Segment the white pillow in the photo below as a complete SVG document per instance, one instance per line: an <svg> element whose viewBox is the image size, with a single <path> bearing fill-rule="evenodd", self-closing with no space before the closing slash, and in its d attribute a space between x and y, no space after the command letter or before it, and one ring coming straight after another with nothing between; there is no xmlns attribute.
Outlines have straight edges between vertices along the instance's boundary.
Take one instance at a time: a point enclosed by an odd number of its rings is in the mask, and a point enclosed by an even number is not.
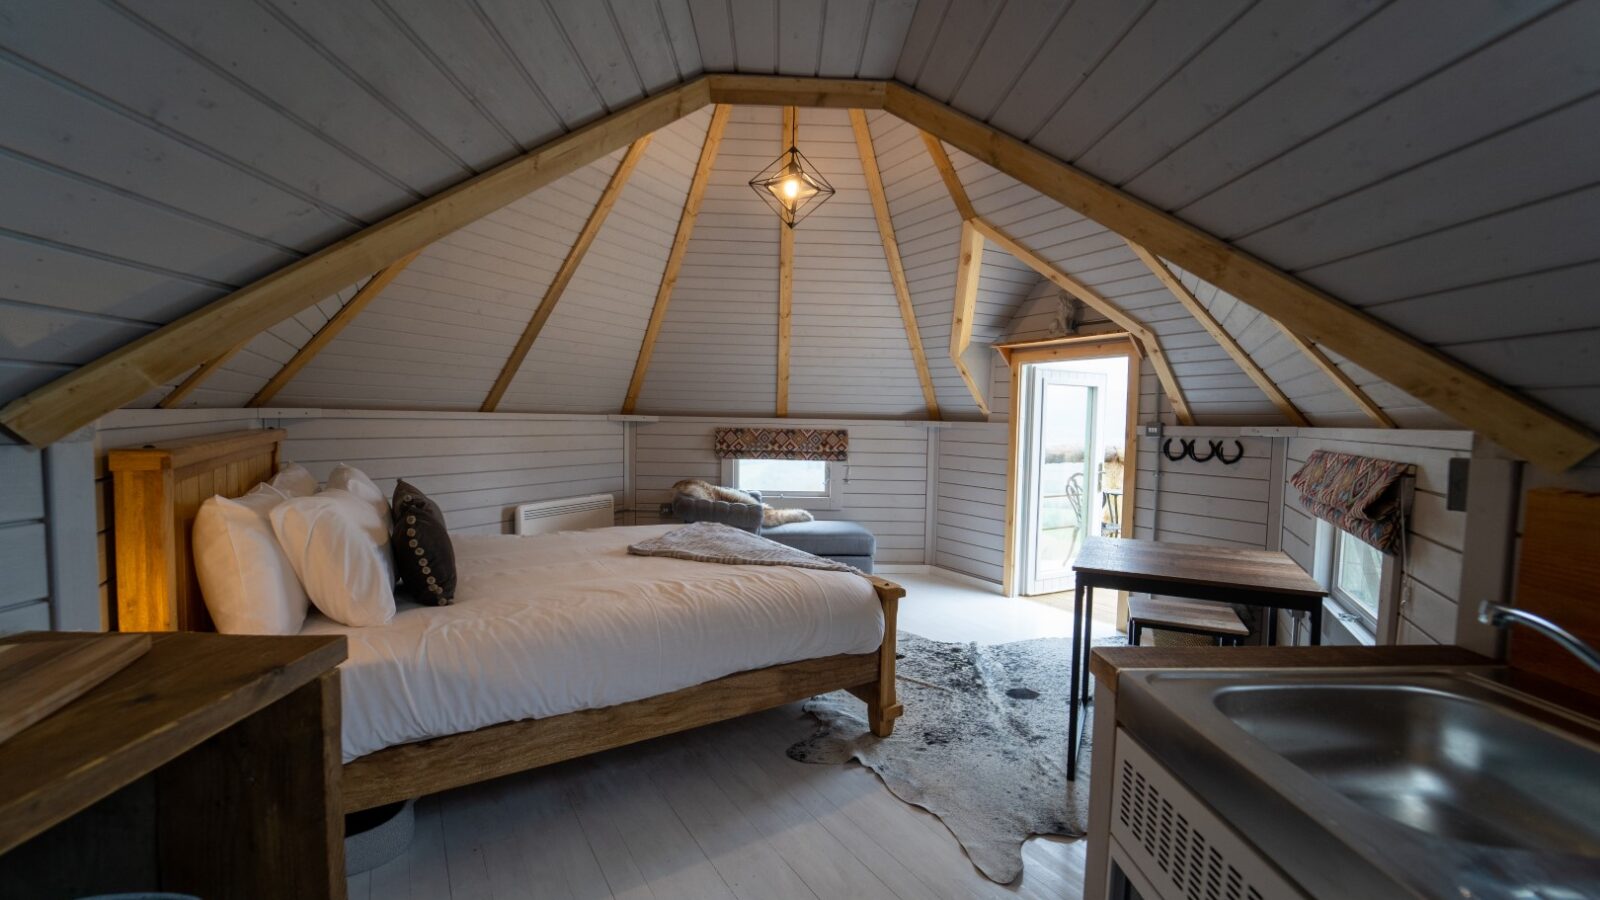
<svg viewBox="0 0 1600 900"><path fill-rule="evenodd" d="M193 533L193 556L205 603L220 634L292 635L298 633L307 615L308 597L277 540L269 517L272 510L288 500L282 493L266 484L260 484L238 500L214 496L204 501L196 514Z"/></svg>
<svg viewBox="0 0 1600 900"><path fill-rule="evenodd" d="M306 468L296 463L281 463L278 472L266 483L288 498L313 496L317 489L317 481Z"/></svg>
<svg viewBox="0 0 1600 900"><path fill-rule="evenodd" d="M289 499L272 510L271 520L277 539L314 605L328 617L349 627L387 624L395 613L394 581L388 539L388 521L380 516L371 503L344 490L327 489L314 496Z"/></svg>
<svg viewBox="0 0 1600 900"><path fill-rule="evenodd" d="M371 504L385 523L391 523L391 510L388 497L363 471L339 462L331 472L326 485L326 489L347 491L358 498Z"/></svg>

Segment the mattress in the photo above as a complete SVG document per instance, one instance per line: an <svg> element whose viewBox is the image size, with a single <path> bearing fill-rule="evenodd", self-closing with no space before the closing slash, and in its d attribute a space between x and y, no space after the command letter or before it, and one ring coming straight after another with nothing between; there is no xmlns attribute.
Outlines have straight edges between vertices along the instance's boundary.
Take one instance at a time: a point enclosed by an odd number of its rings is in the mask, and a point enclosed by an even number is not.
<svg viewBox="0 0 1600 900"><path fill-rule="evenodd" d="M390 624L350 628L313 613L302 633L346 635L349 656L340 668L343 699L343 756L346 762L389 746L468 731L490 725L624 703L703 683L732 673L834 654L874 652L884 636L881 608L870 582L853 573L768 566L732 566L626 554L627 545L671 531L671 526L613 528L535 536L457 536L455 542L459 576L456 603L442 608L403 603Z"/></svg>

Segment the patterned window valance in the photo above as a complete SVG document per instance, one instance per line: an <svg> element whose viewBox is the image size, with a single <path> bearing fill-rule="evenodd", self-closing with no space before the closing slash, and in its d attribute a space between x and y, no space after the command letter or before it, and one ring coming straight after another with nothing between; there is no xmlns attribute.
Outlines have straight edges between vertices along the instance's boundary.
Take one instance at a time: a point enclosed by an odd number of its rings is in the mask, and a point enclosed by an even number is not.
<svg viewBox="0 0 1600 900"><path fill-rule="evenodd" d="M716 428L714 450L717 458L847 461L848 432L842 429L749 428Z"/></svg>
<svg viewBox="0 0 1600 900"><path fill-rule="evenodd" d="M1291 484L1300 492L1303 505L1315 516L1328 521L1386 553L1393 552L1400 540L1403 516L1401 478L1411 470L1408 464L1316 449L1291 479Z"/></svg>

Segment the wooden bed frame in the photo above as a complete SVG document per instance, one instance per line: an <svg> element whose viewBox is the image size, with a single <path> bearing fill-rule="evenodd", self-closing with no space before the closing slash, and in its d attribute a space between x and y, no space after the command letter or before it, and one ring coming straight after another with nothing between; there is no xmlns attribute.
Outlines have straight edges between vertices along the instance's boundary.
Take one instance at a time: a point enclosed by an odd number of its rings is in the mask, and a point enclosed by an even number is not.
<svg viewBox="0 0 1600 900"><path fill-rule="evenodd" d="M885 637L877 653L835 655L738 673L696 686L624 704L490 726L469 732L391 747L343 765L342 790L344 811L352 812L521 771L755 712L834 690L846 689L865 702L872 733L887 737L902 710L895 691L896 613L904 588L872 576L885 620ZM283 429L239 431L109 452L107 465L114 478L113 516L117 626L120 631L213 631L193 567L190 543L194 518L202 501L213 495L237 497L276 472Z"/></svg>

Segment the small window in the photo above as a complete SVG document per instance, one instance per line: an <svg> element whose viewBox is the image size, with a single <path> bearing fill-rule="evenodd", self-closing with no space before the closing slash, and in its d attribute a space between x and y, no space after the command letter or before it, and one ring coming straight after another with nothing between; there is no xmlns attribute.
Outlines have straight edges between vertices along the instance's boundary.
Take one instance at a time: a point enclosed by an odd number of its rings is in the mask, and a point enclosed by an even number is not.
<svg viewBox="0 0 1600 900"><path fill-rule="evenodd" d="M809 496L820 497L829 495L829 464L824 461L739 459L734 461L734 486L742 490L757 490L765 494L790 497Z"/></svg>
<svg viewBox="0 0 1600 900"><path fill-rule="evenodd" d="M846 464L820 461L739 459L723 459L722 483L744 490L760 491L765 501L772 505L819 510L842 509L843 498L842 483L848 479Z"/></svg>
<svg viewBox="0 0 1600 900"><path fill-rule="evenodd" d="M1384 559L1382 552L1347 532L1336 529L1334 548L1332 588L1333 596L1350 612L1360 617L1369 627L1375 629L1378 618L1383 583Z"/></svg>

